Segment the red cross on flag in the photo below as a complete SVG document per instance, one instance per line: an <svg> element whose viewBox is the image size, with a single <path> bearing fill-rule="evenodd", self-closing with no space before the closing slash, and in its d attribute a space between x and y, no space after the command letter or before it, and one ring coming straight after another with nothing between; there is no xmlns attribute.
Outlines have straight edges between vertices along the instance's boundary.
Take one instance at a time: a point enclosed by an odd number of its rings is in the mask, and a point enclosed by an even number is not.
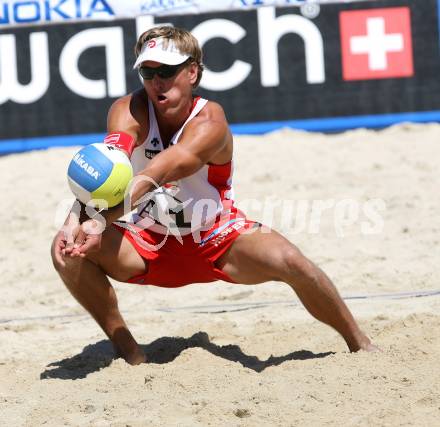
<svg viewBox="0 0 440 427"><path fill-rule="evenodd" d="M397 7L352 11L344 11L340 13L340 29L342 53L342 67L344 80L358 80L403 77L410 77L414 75L413 63L410 11L408 7Z"/></svg>

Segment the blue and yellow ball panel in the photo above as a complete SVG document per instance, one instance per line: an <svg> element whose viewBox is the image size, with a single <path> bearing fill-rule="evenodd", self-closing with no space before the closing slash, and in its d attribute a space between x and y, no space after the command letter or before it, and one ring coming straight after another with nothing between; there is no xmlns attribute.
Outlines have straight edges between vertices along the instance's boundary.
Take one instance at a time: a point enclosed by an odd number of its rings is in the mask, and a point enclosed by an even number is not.
<svg viewBox="0 0 440 427"><path fill-rule="evenodd" d="M93 144L85 147L76 153L69 166L68 171L68 176L78 185L87 191L92 192L104 184L110 175L114 166L113 162L97 148Z"/></svg>
<svg viewBox="0 0 440 427"><path fill-rule="evenodd" d="M75 154L68 168L68 180L70 188L77 198L83 203L87 203L91 200L103 200L107 203L108 207L112 207L118 204L123 200L127 186L133 176L132 166L128 157L121 151L111 146L101 143L97 143L85 147Z"/></svg>

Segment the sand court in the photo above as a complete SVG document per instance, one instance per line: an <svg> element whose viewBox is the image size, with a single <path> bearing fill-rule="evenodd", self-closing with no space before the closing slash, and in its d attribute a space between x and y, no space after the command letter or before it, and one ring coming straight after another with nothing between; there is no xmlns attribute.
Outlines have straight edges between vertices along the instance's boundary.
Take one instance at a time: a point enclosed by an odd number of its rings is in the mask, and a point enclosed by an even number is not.
<svg viewBox="0 0 440 427"><path fill-rule="evenodd" d="M440 342L439 338L440 318L440 201L439 194L440 124L403 124L380 131L360 130L330 135L283 130L265 136L235 137L235 187L237 204L252 218L273 225L329 274L365 331L384 352L350 354L336 332L311 318L287 285L271 283L251 287L224 283L198 284L172 290L115 283L122 311L134 335L142 345L151 363L133 367L114 357L110 342L63 286L51 264L49 249L55 230L55 213L61 200L71 198L65 172L75 148L61 148L2 157L0 163L5 200L1 214L0 285L1 293L0 328L0 425L11 426L225 426L269 426L324 425L334 426L437 425L440 418Z"/></svg>

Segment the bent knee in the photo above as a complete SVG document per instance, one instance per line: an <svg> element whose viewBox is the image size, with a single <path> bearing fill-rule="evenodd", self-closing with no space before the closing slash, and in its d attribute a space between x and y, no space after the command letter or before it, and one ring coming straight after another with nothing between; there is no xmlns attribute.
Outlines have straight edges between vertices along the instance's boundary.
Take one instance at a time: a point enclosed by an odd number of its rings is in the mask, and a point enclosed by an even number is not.
<svg viewBox="0 0 440 427"><path fill-rule="evenodd" d="M52 263L55 269L62 278L66 277L71 276L77 272L81 267L85 260L85 259L78 257L67 257L58 252L57 254L57 250L53 245L51 249L51 255Z"/></svg>
<svg viewBox="0 0 440 427"><path fill-rule="evenodd" d="M81 270L83 265L87 260L83 258L77 257L64 257L63 260L60 260L55 257L53 257L52 261L55 269L62 278L76 277Z"/></svg>
<svg viewBox="0 0 440 427"><path fill-rule="evenodd" d="M284 251L282 257L283 267L283 271L285 275L284 280L290 282L294 282L295 284L308 283L311 281L316 282L319 280L319 271L317 267L298 250L294 248Z"/></svg>

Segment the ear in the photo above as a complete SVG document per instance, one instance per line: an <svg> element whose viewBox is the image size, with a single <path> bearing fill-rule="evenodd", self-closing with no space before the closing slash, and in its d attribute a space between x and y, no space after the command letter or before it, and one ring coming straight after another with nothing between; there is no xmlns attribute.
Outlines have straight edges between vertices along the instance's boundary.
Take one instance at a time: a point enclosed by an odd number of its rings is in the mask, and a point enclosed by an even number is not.
<svg viewBox="0 0 440 427"><path fill-rule="evenodd" d="M189 64L189 67L188 72L191 85L193 85L196 83L198 75L198 67L196 63L194 62L193 62Z"/></svg>

